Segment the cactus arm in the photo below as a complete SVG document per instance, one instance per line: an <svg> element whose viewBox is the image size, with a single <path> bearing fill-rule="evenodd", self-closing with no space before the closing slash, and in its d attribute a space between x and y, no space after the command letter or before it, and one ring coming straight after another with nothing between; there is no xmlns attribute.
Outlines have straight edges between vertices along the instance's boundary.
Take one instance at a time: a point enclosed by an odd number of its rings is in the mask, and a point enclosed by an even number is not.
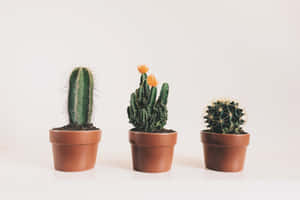
<svg viewBox="0 0 300 200"><path fill-rule="evenodd" d="M167 103L169 91L169 87L168 83L163 83L162 87L161 88L160 94L158 100L158 102L164 105L168 104Z"/></svg>
<svg viewBox="0 0 300 200"><path fill-rule="evenodd" d="M151 89L150 96L149 100L148 105L150 109L151 110L152 110L156 100L157 96L157 88L156 87L152 87Z"/></svg>
<svg viewBox="0 0 300 200"><path fill-rule="evenodd" d="M130 106L134 112L136 109L136 97L135 93L132 93L131 95L130 102Z"/></svg>
<svg viewBox="0 0 300 200"><path fill-rule="evenodd" d="M142 119L143 125L144 130L148 131L148 126L149 128L148 121L148 113L146 109L144 107L141 111L142 115Z"/></svg>
<svg viewBox="0 0 300 200"><path fill-rule="evenodd" d="M146 82L147 78L147 74L145 73L143 74L141 74L140 81L140 85L142 85L145 80Z"/></svg>
<svg viewBox="0 0 300 200"><path fill-rule="evenodd" d="M142 88L141 87L137 89L137 103L138 101L141 105L143 99L143 95L144 93Z"/></svg>
<svg viewBox="0 0 300 200"><path fill-rule="evenodd" d="M148 102L148 100L150 92L149 86L145 80L142 86L144 87L142 87L143 93L142 104L145 106L147 106Z"/></svg>
<svg viewBox="0 0 300 200"><path fill-rule="evenodd" d="M144 94L146 98L146 101L148 99L150 95L149 96L150 92L150 88L146 81L144 83L144 88L143 86L144 92ZM146 105L148 102L145 102Z"/></svg>

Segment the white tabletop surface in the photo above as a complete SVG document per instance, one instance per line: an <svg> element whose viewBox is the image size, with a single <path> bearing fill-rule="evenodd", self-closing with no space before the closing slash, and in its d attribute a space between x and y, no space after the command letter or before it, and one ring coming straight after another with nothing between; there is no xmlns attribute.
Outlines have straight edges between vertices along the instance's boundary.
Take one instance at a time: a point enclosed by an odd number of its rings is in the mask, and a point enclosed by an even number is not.
<svg viewBox="0 0 300 200"><path fill-rule="evenodd" d="M191 199L207 198L212 199L260 199L264 198L281 199L285 198L300 199L300 163L298 153L293 145L284 144L286 148L276 148L276 143L268 143L269 148L264 151L263 141L257 142L252 141L248 149L246 163L244 171L237 173L226 173L209 170L204 168L201 142L194 139L189 149L181 143L182 136L179 136L179 142L176 147L173 167L170 172L154 174L136 172L132 170L130 149L128 141L124 141L123 152L112 152L114 148L107 146L108 141L102 140L99 147L98 159L94 169L83 172L70 173L55 171L53 168L51 146L46 137L44 137L43 145L26 145L26 139L23 140L23 146L16 144L20 150L11 151L11 146L3 146L0 152L1 180L0 184L2 189L1 196L7 199L60 199L64 198L81 199L151 199L161 199L165 198L180 199L186 198ZM123 135L122 139L127 140Z"/></svg>

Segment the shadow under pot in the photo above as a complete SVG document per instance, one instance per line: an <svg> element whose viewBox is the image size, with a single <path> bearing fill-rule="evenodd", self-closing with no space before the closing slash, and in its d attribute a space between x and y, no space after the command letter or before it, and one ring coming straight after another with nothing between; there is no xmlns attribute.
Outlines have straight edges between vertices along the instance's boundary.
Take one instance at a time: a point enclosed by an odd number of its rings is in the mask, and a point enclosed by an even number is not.
<svg viewBox="0 0 300 200"><path fill-rule="evenodd" d="M54 166L56 170L63 171L70 171L68 172L77 171L82 171L94 168L97 156L98 144L100 140L101 136L101 130L55 130L51 129L50 132L50 141L52 144L54 162Z"/></svg>
<svg viewBox="0 0 300 200"><path fill-rule="evenodd" d="M171 169L173 157L174 147L176 143L177 139L177 132L165 133L151 133L145 132L129 131L129 137L131 145L133 166L134 170L144 172L149 172L153 173L164 172L168 171Z"/></svg>
<svg viewBox="0 0 300 200"><path fill-rule="evenodd" d="M219 171L232 172L237 172L242 170L244 166L245 157L247 148L249 141L250 136L248 133L244 134L229 134L213 133L202 131L201 134L201 138L203 145L204 151L204 155L206 168L215 170Z"/></svg>

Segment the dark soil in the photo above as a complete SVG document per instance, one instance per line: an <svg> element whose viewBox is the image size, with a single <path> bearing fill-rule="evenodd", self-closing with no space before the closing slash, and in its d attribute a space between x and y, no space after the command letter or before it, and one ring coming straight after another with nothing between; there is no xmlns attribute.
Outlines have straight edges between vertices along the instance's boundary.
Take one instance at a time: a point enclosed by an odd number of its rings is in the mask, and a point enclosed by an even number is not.
<svg viewBox="0 0 300 200"><path fill-rule="evenodd" d="M77 125L69 124L65 126L56 128L52 129L54 130L99 130L99 128L97 128L91 123L92 124L82 125Z"/></svg>
<svg viewBox="0 0 300 200"><path fill-rule="evenodd" d="M245 131L239 133L223 133L225 134L235 134L236 135L247 134L247 132L243 132ZM218 132L216 132L209 130L204 130L202 131L212 133L216 133ZM219 134L224 134L222 133L218 133Z"/></svg>
<svg viewBox="0 0 300 200"><path fill-rule="evenodd" d="M160 129L162 130L158 130L150 132L148 133L170 133L177 132L171 129ZM146 132L144 130L136 129L138 128L134 128L130 130L132 131L141 132Z"/></svg>

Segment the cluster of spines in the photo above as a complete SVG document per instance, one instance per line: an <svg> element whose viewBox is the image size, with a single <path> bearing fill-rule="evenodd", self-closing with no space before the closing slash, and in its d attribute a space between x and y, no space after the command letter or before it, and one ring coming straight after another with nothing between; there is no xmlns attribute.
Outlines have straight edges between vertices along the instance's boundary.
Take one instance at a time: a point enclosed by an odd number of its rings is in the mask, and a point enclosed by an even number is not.
<svg viewBox="0 0 300 200"><path fill-rule="evenodd" d="M217 101L212 103L212 105L208 106L207 109L206 113L208 113L204 116L205 120L206 124L207 122L208 131L217 133L221 133L226 134L226 133L233 134L240 134L244 133L244 132L241 127L244 123L245 122L242 118L244 114L243 109L239 108L239 104L237 102L231 101L225 101L219 100Z"/></svg>

